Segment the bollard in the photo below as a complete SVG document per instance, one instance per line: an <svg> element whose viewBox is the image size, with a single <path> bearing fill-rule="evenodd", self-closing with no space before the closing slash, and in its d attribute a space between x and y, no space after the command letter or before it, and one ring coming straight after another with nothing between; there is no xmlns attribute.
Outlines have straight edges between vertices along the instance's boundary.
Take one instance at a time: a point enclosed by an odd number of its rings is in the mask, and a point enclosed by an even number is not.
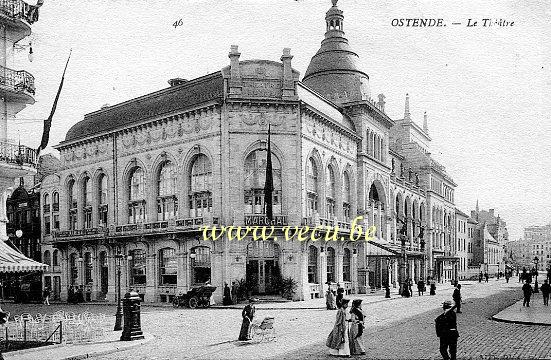
<svg viewBox="0 0 551 360"><path fill-rule="evenodd" d="M126 293L123 299L123 312L124 322L123 331L120 340L123 341L131 341L135 340L144 339L143 332L141 331L140 308L140 302L141 300L137 292L132 291Z"/></svg>

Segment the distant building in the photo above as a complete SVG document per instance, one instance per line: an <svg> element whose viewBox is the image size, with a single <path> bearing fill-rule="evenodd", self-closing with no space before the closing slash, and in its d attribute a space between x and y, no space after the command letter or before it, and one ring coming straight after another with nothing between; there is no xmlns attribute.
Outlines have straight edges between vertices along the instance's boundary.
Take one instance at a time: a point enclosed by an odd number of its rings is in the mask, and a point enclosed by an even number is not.
<svg viewBox="0 0 551 360"><path fill-rule="evenodd" d="M549 268L551 265L551 224L541 226L529 226L524 229L524 241L530 248L530 262L534 267L534 258L537 257L539 265L538 268L540 270Z"/></svg>
<svg viewBox="0 0 551 360"><path fill-rule="evenodd" d="M480 265L483 272L488 272L488 274L493 275L500 271L504 272L506 259L505 256L505 245L508 240L508 232L506 227L506 223L498 214L496 217L494 209L484 210L479 210L477 201L476 209L471 212L471 217L477 224L474 235L473 260L474 265Z"/></svg>

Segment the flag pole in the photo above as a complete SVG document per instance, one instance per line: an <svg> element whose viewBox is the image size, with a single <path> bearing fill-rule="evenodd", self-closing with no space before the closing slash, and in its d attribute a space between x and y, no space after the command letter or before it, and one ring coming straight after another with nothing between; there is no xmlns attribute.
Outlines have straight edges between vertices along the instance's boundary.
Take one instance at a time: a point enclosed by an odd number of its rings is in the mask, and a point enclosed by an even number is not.
<svg viewBox="0 0 551 360"><path fill-rule="evenodd" d="M273 171L271 155L271 128L269 123L268 125L268 139L267 150L266 173L266 179L264 189L264 194L265 212L266 216L271 223L273 219L273 193L274 189L273 180Z"/></svg>
<svg viewBox="0 0 551 360"><path fill-rule="evenodd" d="M63 86L65 74L67 69L70 58L71 57L72 49L71 49L64 69L58 90L49 116L45 121L44 119L44 125L42 137L40 145L37 150L37 159L41 151L47 147L49 140L49 134L51 126L53 116L55 112L57 105L58 100Z"/></svg>

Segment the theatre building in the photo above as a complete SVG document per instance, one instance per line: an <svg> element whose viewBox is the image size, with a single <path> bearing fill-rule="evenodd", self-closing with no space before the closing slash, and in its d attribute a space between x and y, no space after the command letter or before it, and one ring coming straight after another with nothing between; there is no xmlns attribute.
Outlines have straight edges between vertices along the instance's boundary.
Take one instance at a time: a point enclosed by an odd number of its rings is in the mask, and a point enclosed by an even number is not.
<svg viewBox="0 0 551 360"><path fill-rule="evenodd" d="M366 292L387 282L396 283L398 247L395 205L411 220L407 251L411 262L411 276L420 276L422 256L419 245L420 224L427 209L419 185L392 178L392 154L389 149L391 128L395 123L384 112L384 95L375 101L371 98L368 75L357 67L358 55L351 50L343 31L343 14L334 1L327 14L325 38L301 80L299 72L293 69L290 49L284 49L279 61L263 60L242 60L237 46L231 46L228 66L214 73L192 80L172 79L168 88L90 113L69 130L64 141L55 147L60 151L62 166L60 172L43 180L42 197L48 195L54 205L49 216L59 216L59 228L44 230L44 240L51 251L59 252L62 277L62 297L66 297L69 286L83 286L88 299L115 299L117 268L122 268L122 289L133 288L148 302L169 301L179 293L208 282L217 287L214 298L220 302L224 284L244 279L252 285L252 294L278 294L280 278L292 278L298 283L295 299L322 297L329 283L341 282L348 292ZM216 241L204 241L202 226L241 226L265 223L264 188L266 173L268 125L274 183L272 198L277 241L230 240L225 236ZM328 227L339 227L339 238L349 239L350 225L355 216L362 216L361 227L376 226L375 241L284 241L283 226L325 226L317 235L324 237ZM397 203L397 192L390 193L391 183L404 188Z"/></svg>

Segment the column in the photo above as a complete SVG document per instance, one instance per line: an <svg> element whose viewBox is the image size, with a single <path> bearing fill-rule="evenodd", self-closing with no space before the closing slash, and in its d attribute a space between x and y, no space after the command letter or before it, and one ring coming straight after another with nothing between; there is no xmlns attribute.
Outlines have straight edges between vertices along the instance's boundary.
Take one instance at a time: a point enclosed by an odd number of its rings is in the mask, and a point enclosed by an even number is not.
<svg viewBox="0 0 551 360"><path fill-rule="evenodd" d="M68 293L68 287L70 283L69 277L70 275L68 269L68 249L63 249L59 248L59 255L61 268L60 285L61 289L60 290L60 301L67 301Z"/></svg>
<svg viewBox="0 0 551 360"><path fill-rule="evenodd" d="M358 259L357 261L358 254L356 249L352 249L351 262L351 272L352 290L354 294L358 294Z"/></svg>
<svg viewBox="0 0 551 360"><path fill-rule="evenodd" d="M152 254L148 254L146 258L146 289L144 298L144 302L157 302L157 294L158 274L157 270L158 268L156 258L157 260L156 254L154 253Z"/></svg>
<svg viewBox="0 0 551 360"><path fill-rule="evenodd" d="M320 247L319 258L319 265L320 265L318 270L319 278L320 297L324 297L327 286L325 283L327 282L327 265L326 252L326 247L324 247L324 252L321 252L321 248Z"/></svg>

